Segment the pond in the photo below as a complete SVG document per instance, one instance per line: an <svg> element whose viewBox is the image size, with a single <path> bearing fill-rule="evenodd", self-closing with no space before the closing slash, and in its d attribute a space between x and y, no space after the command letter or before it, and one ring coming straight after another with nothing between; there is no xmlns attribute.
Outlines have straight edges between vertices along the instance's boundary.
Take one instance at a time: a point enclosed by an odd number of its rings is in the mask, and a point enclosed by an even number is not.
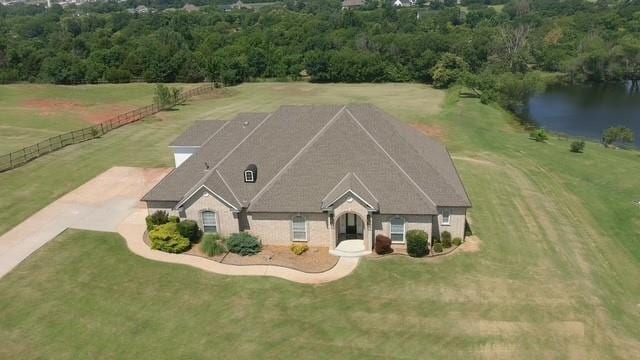
<svg viewBox="0 0 640 360"><path fill-rule="evenodd" d="M600 140L603 132L607 127L622 125L630 128L634 131L636 139L636 146L640 148L640 91L630 92L631 83L609 83L603 84L557 85L548 88L544 93L534 96L529 100L528 105L520 116L526 121L532 122L550 131L564 134L574 137L582 137Z"/></svg>

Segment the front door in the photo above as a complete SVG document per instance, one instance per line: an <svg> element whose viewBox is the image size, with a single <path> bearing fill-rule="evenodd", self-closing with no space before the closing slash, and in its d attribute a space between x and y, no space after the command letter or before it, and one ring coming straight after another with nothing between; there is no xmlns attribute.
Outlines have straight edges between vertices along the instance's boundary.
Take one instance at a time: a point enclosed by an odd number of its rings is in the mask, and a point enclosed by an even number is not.
<svg viewBox="0 0 640 360"><path fill-rule="evenodd" d="M357 227L356 222L357 216L354 214L346 214L346 229L345 233L347 239L355 239L357 236Z"/></svg>
<svg viewBox="0 0 640 360"><path fill-rule="evenodd" d="M345 216L344 221L345 222L343 231L345 239L360 239L362 235L363 225L362 220L358 216L354 214L349 213L344 215Z"/></svg>

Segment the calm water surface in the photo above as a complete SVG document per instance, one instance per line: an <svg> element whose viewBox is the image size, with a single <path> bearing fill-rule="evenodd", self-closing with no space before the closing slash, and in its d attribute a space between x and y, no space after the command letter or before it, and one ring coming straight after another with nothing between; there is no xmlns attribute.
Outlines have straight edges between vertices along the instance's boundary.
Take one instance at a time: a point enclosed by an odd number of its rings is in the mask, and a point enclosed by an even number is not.
<svg viewBox="0 0 640 360"><path fill-rule="evenodd" d="M548 88L546 92L535 96L530 99L527 107L521 115L525 120L534 122L548 130L578 137L592 138L597 140L601 139L602 133L607 127L622 125L630 128L634 131L636 139L636 146L640 147L640 93L629 91L630 84L618 83L616 84L597 84L558 86Z"/></svg>

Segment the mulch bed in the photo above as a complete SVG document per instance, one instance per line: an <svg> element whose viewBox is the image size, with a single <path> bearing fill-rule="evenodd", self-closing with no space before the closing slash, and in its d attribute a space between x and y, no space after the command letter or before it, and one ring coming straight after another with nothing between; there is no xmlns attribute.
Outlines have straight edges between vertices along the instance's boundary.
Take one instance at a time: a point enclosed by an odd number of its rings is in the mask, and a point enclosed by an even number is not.
<svg viewBox="0 0 640 360"><path fill-rule="evenodd" d="M265 245L260 253L253 256L242 256L228 252L219 256L209 257L201 251L200 244L194 244L189 250L183 253L184 254L203 257L215 261L225 264L238 266L253 265L272 265L285 267L309 273L317 273L326 271L334 267L340 258L329 254L329 249L325 247L310 247L308 251L300 255L295 255L287 246L273 246ZM150 242L146 231L142 240L150 247Z"/></svg>
<svg viewBox="0 0 640 360"><path fill-rule="evenodd" d="M285 267L305 272L314 273L327 271L335 266L339 258L330 254L328 248L322 247L312 247L307 251L300 255L295 255L287 246L275 246L265 245L260 253L252 256L242 256L229 252L220 256L210 257L206 256L200 249L200 245L195 245L187 253L193 255L204 257L224 264L241 266L248 265L272 265Z"/></svg>
<svg viewBox="0 0 640 360"><path fill-rule="evenodd" d="M404 248L400 250L395 250L391 253L382 255L375 253L375 251L371 254L367 256L367 258L376 259L398 256L410 257ZM461 246L457 246L453 245L449 248L444 248L442 253L438 253L434 252L431 248L429 254L421 258L413 258L416 259L426 259L438 257L450 254Z"/></svg>

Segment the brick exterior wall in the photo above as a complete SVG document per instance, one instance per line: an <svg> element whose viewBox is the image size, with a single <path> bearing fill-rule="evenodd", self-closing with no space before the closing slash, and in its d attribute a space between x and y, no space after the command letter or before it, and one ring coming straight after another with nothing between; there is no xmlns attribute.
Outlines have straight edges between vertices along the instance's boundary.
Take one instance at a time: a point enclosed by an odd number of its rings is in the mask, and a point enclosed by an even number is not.
<svg viewBox="0 0 640 360"><path fill-rule="evenodd" d="M224 203L213 194L209 193L206 189L201 189L186 202L183 205L184 212L181 217L197 221L200 228L203 228L201 212L207 210L215 212L217 220L218 232L224 236L239 232L239 226L238 217L230 207Z"/></svg>
<svg viewBox="0 0 640 360"><path fill-rule="evenodd" d="M464 238L464 232L466 217L466 208L448 208L451 212L449 225L442 225L442 208L438 216L426 215L407 215L373 214L371 218L371 224L367 224L367 209L355 198L350 202L346 201L347 197L334 208L334 225L330 224L327 212L317 213L247 213L243 212L237 213L213 194L204 195L208 192L203 189L198 192L188 201L184 205L181 214L171 209L177 204L173 202L147 202L149 213L159 210L165 210L171 215L176 215L184 219L196 220L202 229L202 222L201 211L206 210L216 211L219 231L222 235L227 236L233 233L245 230L260 238L264 245L275 245L288 246L293 243L292 224L293 217L299 215L304 216L307 221L307 245L315 247L324 247L335 248L335 243L337 219L342 215L348 213L356 213L364 222L363 235L367 248L371 249L376 235L382 234L390 237L390 221L394 216L399 216L405 219L405 232L416 228L428 232L430 244L434 234L439 234L443 231L449 231L453 237ZM392 247L397 250L402 250L406 249L406 244L393 244Z"/></svg>

